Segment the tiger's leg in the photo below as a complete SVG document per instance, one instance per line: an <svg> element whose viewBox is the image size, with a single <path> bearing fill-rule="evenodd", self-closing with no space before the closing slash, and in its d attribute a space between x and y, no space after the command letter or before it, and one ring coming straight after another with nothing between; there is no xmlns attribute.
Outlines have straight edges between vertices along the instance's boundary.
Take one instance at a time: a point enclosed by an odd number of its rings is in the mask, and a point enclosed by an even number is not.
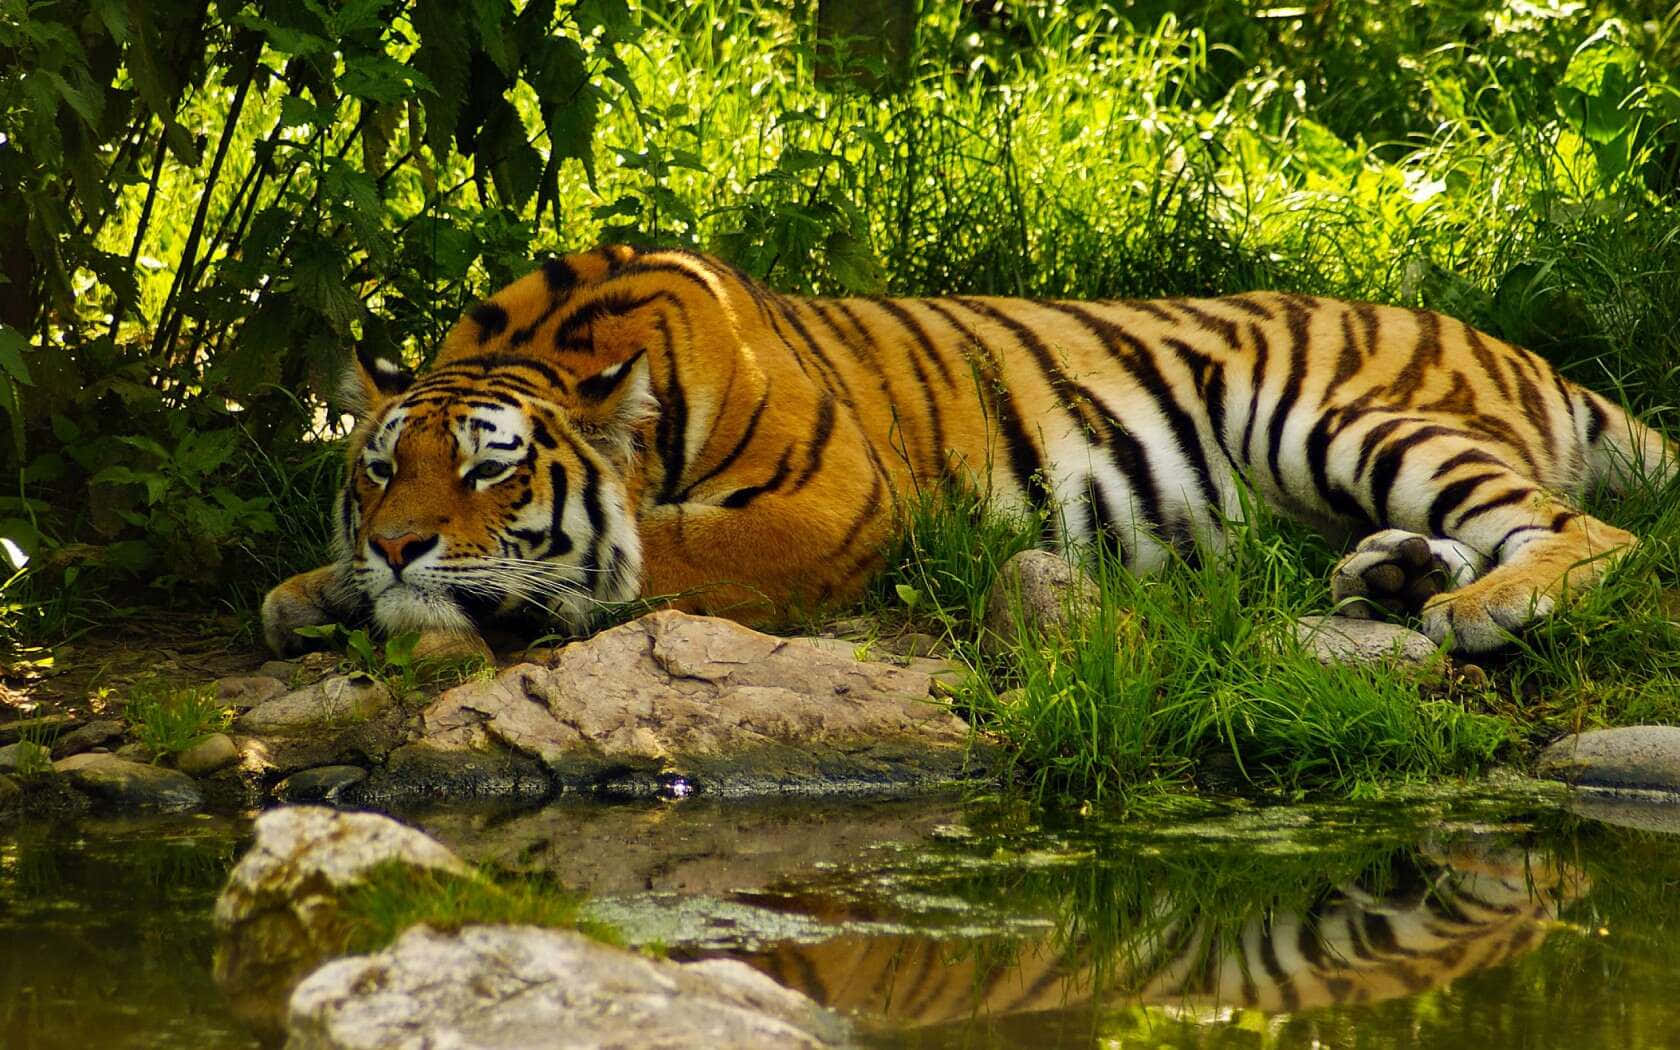
<svg viewBox="0 0 1680 1050"><path fill-rule="evenodd" d="M1439 593L1466 586L1484 572L1486 559L1478 552L1455 540L1431 537L1400 529L1386 529L1365 537L1333 570L1331 587L1338 613L1355 618L1371 617L1375 607L1397 614L1414 614Z"/></svg>
<svg viewBox="0 0 1680 1050"><path fill-rule="evenodd" d="M1450 636L1456 650L1485 651L1507 644L1512 631L1551 611L1565 594L1593 587L1636 540L1631 534L1577 511L1525 472L1510 466L1522 457L1473 434L1448 432L1438 424L1370 417L1363 434L1384 433L1388 438L1338 479L1350 491L1367 491L1375 513L1396 528L1424 535L1433 555L1464 554L1470 570L1479 554L1487 571L1455 588L1424 598L1429 586L1410 579L1398 584L1399 595L1415 587L1424 632L1439 643ZM1358 550L1338 574L1346 581L1357 574L1363 582L1375 575L1378 585L1394 581L1387 569L1369 575ZM1422 558L1401 539L1388 562L1407 576L1406 566Z"/></svg>
<svg viewBox="0 0 1680 1050"><path fill-rule="evenodd" d="M1632 550L1636 536L1537 493L1526 509L1504 516L1506 531L1486 548L1493 568L1474 581L1426 601L1421 611L1423 631L1437 643L1451 636L1456 650L1472 652L1491 650L1508 643L1510 633L1534 619L1550 614L1565 597L1596 586L1613 565Z"/></svg>
<svg viewBox="0 0 1680 1050"><path fill-rule="evenodd" d="M295 629L340 622L346 618L345 604L341 597L344 591L344 568L337 564L329 564L288 578L269 591L260 607L264 638L272 652L281 657L295 656L319 645L313 640L297 634Z"/></svg>

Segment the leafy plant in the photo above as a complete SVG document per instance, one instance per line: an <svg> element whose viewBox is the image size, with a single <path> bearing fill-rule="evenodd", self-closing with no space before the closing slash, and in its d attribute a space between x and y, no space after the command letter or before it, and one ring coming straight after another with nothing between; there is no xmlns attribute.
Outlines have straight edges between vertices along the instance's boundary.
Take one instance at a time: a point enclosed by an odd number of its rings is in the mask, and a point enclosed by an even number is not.
<svg viewBox="0 0 1680 1050"><path fill-rule="evenodd" d="M423 656L416 653L421 637L419 632L403 632L385 639L381 645L366 629L328 624L296 628L300 635L321 640L344 653L343 669L353 673L362 673L388 684L400 696L410 696L429 684L462 682L491 668L480 655L455 655Z"/></svg>
<svg viewBox="0 0 1680 1050"><path fill-rule="evenodd" d="M171 686L157 679L142 679L132 685L124 710L132 735L158 759L187 750L210 736L227 728L232 718L232 711L220 703L213 685Z"/></svg>

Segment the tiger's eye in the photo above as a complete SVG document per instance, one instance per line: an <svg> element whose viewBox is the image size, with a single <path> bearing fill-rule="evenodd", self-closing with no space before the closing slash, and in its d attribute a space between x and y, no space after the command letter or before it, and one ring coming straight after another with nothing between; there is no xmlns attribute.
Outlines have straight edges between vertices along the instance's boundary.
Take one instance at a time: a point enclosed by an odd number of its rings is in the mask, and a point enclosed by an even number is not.
<svg viewBox="0 0 1680 1050"><path fill-rule="evenodd" d="M380 460L375 460L367 463L366 468L368 475L376 481L382 483L388 481L393 475L392 465L388 462Z"/></svg>

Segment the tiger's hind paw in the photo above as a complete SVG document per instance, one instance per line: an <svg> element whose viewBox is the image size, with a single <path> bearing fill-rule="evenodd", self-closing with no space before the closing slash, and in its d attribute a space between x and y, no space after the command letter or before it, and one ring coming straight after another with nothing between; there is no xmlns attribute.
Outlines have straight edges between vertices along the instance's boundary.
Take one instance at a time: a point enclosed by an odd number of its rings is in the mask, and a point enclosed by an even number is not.
<svg viewBox="0 0 1680 1050"><path fill-rule="evenodd" d="M1401 616L1419 613L1434 597L1475 580L1483 561L1478 554L1456 541L1429 537L1399 529L1387 529L1368 536L1334 568L1330 586L1340 614L1367 619L1378 609Z"/></svg>

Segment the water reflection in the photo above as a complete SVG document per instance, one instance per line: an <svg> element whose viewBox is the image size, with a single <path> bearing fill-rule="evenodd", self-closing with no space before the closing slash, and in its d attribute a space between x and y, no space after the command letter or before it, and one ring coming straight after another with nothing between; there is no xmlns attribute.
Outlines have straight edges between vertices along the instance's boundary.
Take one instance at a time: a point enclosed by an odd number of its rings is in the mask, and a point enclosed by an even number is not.
<svg viewBox="0 0 1680 1050"><path fill-rule="evenodd" d="M1458 1046L1468 1037L1492 1047L1665 1046L1680 1027L1680 1003L1659 988L1679 960L1673 938L1650 933L1678 928L1677 901L1660 883L1680 873L1676 840L1594 826L1562 835L1566 817L1503 814L1499 826L1434 810L1421 820L1361 819L1346 811L1296 820L1283 810L1244 827L1052 829L1012 836L982 831L935 857L902 858L885 870L844 872L822 887L809 885L750 896L757 903L823 913L847 932L815 943L784 943L742 956L783 983L863 1019L880 1046ZM942 938L912 929L938 923L933 903L953 899L1043 916L1048 932L1038 937L972 936L953 915Z"/></svg>
<svg viewBox="0 0 1680 1050"><path fill-rule="evenodd" d="M255 1041L233 1021L208 975L213 938L209 923L209 907L235 859L236 825L216 819L162 819L24 825L0 833L0 1045L9 1050L85 1050L89 1046L154 1050L218 1050L255 1047Z"/></svg>

